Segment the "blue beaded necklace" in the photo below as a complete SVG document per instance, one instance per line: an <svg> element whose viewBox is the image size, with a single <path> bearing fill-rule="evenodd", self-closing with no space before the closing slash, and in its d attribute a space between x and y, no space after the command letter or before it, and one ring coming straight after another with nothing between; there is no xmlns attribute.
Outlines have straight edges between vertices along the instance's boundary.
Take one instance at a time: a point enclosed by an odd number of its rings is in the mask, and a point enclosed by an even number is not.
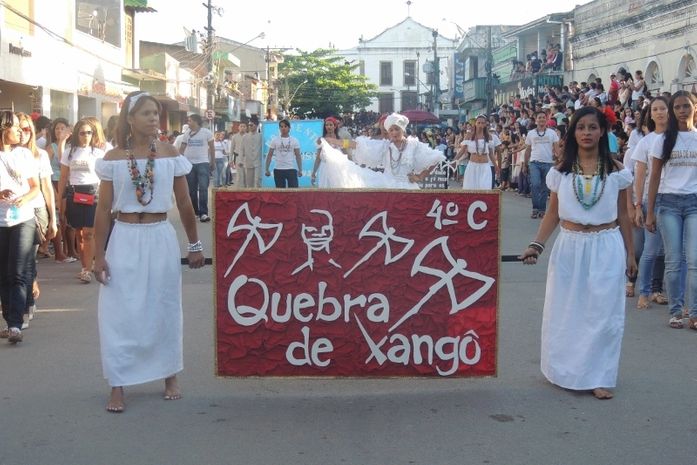
<svg viewBox="0 0 697 465"><path fill-rule="evenodd" d="M601 161L599 157L598 162L598 166L594 174L589 176L584 175L577 161L573 166L573 176L572 181L574 193L577 200L585 210L588 210L598 203L604 192L607 177L602 175L601 170ZM586 198L587 194L591 197L587 200ZM601 190L598 192L599 186ZM592 193L591 191L592 184Z"/></svg>

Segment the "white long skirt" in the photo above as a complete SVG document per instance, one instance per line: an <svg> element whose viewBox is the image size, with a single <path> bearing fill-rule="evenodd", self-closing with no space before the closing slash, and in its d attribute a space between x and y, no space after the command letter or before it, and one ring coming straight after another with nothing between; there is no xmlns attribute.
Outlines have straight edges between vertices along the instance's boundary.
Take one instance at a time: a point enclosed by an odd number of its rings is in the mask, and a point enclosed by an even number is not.
<svg viewBox="0 0 697 465"><path fill-rule="evenodd" d="M608 388L615 387L617 378L625 314L625 283L626 255L622 238L619 228L587 233L569 231L562 228L551 251L548 271L542 327L541 350L541 369L545 377L552 383L567 389L588 390L601 387Z"/></svg>
<svg viewBox="0 0 697 465"><path fill-rule="evenodd" d="M112 276L107 285L101 285L98 303L98 317L102 363L104 375L110 386L127 386L162 379L173 375L183 370L182 339L182 302L180 252L175 230L168 221L148 224L130 224L116 221L106 250L106 259Z"/></svg>
<svg viewBox="0 0 697 465"><path fill-rule="evenodd" d="M492 190L492 174L491 169L488 163L476 163L471 161L467 164L463 178L463 189L468 190Z"/></svg>

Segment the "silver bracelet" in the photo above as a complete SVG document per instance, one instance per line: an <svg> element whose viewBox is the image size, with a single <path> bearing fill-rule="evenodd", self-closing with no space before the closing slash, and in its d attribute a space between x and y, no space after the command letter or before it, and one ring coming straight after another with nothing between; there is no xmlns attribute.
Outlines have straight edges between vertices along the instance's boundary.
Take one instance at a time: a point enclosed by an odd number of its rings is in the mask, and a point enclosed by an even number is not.
<svg viewBox="0 0 697 465"><path fill-rule="evenodd" d="M187 249L189 253L196 252L202 252L203 250L203 246L201 241L200 240L196 242L188 244Z"/></svg>

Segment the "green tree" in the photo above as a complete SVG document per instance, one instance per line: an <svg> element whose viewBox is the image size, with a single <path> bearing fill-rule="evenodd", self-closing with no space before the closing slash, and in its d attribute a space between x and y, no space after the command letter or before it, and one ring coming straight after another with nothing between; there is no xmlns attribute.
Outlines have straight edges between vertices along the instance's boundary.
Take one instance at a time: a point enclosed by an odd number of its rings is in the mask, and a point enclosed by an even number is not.
<svg viewBox="0 0 697 465"><path fill-rule="evenodd" d="M319 49L312 52L298 51L299 55L284 55L284 62L279 65L279 100L282 107L287 113L305 117L324 118L328 116L357 111L370 105L372 98L376 96L376 86L368 82L366 77L353 72L359 65L346 62L345 58L335 55L333 50Z"/></svg>

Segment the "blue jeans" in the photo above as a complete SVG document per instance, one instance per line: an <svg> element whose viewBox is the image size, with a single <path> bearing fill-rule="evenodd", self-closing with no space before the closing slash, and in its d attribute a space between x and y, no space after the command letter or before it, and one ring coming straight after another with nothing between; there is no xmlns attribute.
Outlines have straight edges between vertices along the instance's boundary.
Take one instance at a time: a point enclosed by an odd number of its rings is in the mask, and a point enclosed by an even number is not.
<svg viewBox="0 0 697 465"><path fill-rule="evenodd" d="M531 161L528 166L530 180L532 203L532 208L533 212L545 212L546 210L547 199L549 195L549 190L546 184L546 177L553 164L536 161Z"/></svg>
<svg viewBox="0 0 697 465"><path fill-rule="evenodd" d="M646 297L650 295L652 291L652 279L654 276L654 265L658 257L663 254L662 236L658 227L655 233L650 232L644 228L644 245L642 254L639 262L638 283L639 294ZM655 276L662 280L662 276Z"/></svg>
<svg viewBox="0 0 697 465"><path fill-rule="evenodd" d="M226 181L225 177L226 159L224 158L216 158L215 161L216 168L215 177L215 187L219 187L224 186Z"/></svg>
<svg viewBox="0 0 697 465"><path fill-rule="evenodd" d="M682 266L683 254L687 264L687 282L689 287L685 290L687 306L690 311L690 318L697 318L697 194L658 194L657 199L656 215L658 227L661 231L665 252L666 279L669 302L669 310L672 316L680 318L682 311L682 305L680 304L681 282L685 278Z"/></svg>
<svg viewBox="0 0 697 465"><path fill-rule="evenodd" d="M188 184L190 196L196 216L208 215L208 191L210 180L210 163L197 163L192 165L192 170L186 176Z"/></svg>
<svg viewBox="0 0 697 465"><path fill-rule="evenodd" d="M33 217L31 220L9 227L0 227L0 299L2 303L2 310L3 316L9 328L21 328L23 321L23 315L26 308L28 271L32 265L36 230L35 221Z"/></svg>

